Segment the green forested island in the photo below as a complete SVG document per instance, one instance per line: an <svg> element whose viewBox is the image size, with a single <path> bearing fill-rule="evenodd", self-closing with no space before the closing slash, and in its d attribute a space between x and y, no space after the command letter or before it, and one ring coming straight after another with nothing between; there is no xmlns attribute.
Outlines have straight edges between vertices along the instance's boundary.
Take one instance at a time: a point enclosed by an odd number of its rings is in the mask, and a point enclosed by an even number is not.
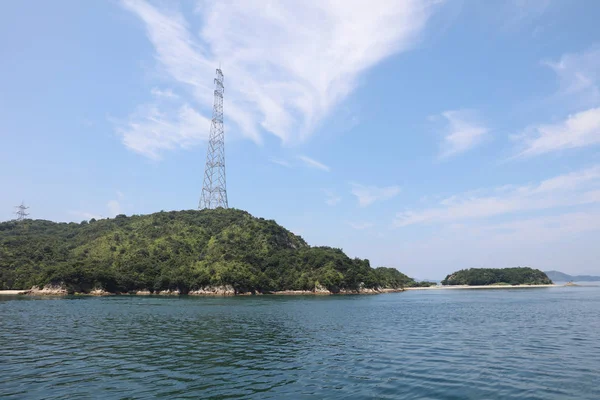
<svg viewBox="0 0 600 400"><path fill-rule="evenodd" d="M58 223L42 220L13 221L0 223L0 289L27 289L33 286L61 285L71 292L88 292L96 288L111 293L172 291L184 294L212 287L231 287L235 293L263 293L291 290L326 290L333 292L388 288L395 289L407 286L428 285L428 283L418 283L393 268L371 268L368 260L347 257L342 250L329 247L311 247L301 238L272 221L253 217L249 213L234 209L160 212L149 215L119 216L113 219L92 220L79 223Z"/></svg>
<svg viewBox="0 0 600 400"><path fill-rule="evenodd" d="M468 286L501 284L512 285L531 285L552 284L552 282L545 273L539 270L526 267L519 267L515 268L501 268L497 269L485 268L478 268L464 269L453 273L449 275L442 281L442 285L470 285Z"/></svg>

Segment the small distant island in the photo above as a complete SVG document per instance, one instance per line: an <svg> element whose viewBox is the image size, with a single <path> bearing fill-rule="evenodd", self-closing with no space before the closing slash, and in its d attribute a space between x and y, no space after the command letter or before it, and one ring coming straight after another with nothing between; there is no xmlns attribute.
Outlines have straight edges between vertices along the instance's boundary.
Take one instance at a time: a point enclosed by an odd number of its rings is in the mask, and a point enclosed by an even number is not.
<svg viewBox="0 0 600 400"><path fill-rule="evenodd" d="M281 293L285 294L334 293L376 293L402 290L407 287L436 285L430 282L417 282L394 268L372 268L368 260L348 257L341 249L309 246L304 240L271 220L255 217L244 211L233 209L176 211L132 216L119 215L112 219L92 220L79 223L58 223L42 220L11 221L0 223L0 290L28 290L37 294L66 294L77 293L100 294L124 293L147 294L188 294L205 295Z"/></svg>
<svg viewBox="0 0 600 400"><path fill-rule="evenodd" d="M488 268L479 268L463 269L448 275L441 283L446 286L462 285L471 286L508 285L549 285L553 284L552 280L543 272L537 269L526 267L518 267L514 268L500 268L496 269Z"/></svg>
<svg viewBox="0 0 600 400"><path fill-rule="evenodd" d="M600 282L600 276L582 275L570 275L562 272L556 271L545 271L546 275L554 282Z"/></svg>

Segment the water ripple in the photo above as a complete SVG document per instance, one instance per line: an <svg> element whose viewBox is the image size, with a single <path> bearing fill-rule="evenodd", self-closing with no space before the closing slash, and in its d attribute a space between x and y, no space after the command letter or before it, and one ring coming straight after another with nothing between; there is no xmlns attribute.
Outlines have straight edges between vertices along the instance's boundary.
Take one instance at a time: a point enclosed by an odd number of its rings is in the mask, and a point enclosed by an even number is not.
<svg viewBox="0 0 600 400"><path fill-rule="evenodd" d="M176 298L130 297L44 299L0 298L0 397L4 399L141 398L277 398L452 399L599 399L598 380L600 369L600 288L554 288L536 290L417 292L376 296L220 298Z"/></svg>

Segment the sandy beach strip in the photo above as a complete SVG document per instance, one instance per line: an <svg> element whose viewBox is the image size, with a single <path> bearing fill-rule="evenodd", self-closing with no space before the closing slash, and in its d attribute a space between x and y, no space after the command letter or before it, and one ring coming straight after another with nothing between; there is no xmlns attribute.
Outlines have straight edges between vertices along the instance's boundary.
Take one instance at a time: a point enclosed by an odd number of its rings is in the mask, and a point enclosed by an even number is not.
<svg viewBox="0 0 600 400"><path fill-rule="evenodd" d="M483 285L479 285L473 286L463 285L441 286L419 287L408 287L404 290L448 290L471 289L513 289L536 288L561 287L565 285L547 284L541 285Z"/></svg>
<svg viewBox="0 0 600 400"><path fill-rule="evenodd" d="M24 294L28 291L26 290L0 290L0 295L19 295Z"/></svg>

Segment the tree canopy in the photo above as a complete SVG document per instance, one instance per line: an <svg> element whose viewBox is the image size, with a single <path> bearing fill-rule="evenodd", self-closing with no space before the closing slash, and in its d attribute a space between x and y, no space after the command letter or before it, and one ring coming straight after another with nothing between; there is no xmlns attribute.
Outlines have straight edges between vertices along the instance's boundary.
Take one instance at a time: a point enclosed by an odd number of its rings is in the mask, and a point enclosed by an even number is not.
<svg viewBox="0 0 600 400"><path fill-rule="evenodd" d="M254 217L244 211L233 209L212 210L160 212L148 215L118 216L113 219L92 220L79 223L58 223L42 220L13 221L0 223L0 289L27 289L35 285L40 286L61 283L76 291L87 291L97 287L112 292L178 290L183 293L209 286L230 285L238 292L266 292L286 290L313 290L317 286L322 286L333 292L366 288L397 288L418 284L394 268L371 268L368 260L350 258L340 249L328 247L311 247L301 238L272 221Z"/></svg>

